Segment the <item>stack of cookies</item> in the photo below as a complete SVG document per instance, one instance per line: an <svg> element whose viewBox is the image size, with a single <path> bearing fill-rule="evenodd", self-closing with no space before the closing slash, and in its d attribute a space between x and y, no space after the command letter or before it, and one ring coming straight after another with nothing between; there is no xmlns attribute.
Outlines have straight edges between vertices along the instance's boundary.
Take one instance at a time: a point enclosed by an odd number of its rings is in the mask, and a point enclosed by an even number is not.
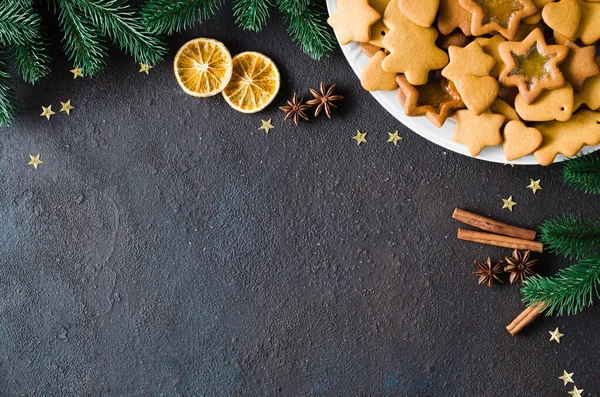
<svg viewBox="0 0 600 397"><path fill-rule="evenodd" d="M357 40L370 59L361 76L361 84L367 90L398 90L398 98L408 116L425 116L440 128L450 116L456 120L456 129L451 139L466 146L471 156L477 156L485 146L503 145L506 158L511 161L533 153L540 164L549 166L558 154L574 157L585 145L600 145L600 57L596 56L595 44L600 40L600 0L444 0L337 0L337 10L328 20L343 45Z"/></svg>

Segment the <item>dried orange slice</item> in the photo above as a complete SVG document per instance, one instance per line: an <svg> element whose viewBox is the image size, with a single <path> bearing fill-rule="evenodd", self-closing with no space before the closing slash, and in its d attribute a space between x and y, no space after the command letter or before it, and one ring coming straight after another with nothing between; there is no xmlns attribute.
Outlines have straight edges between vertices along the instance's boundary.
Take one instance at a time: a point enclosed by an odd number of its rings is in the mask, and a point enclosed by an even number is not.
<svg viewBox="0 0 600 397"><path fill-rule="evenodd" d="M235 109L244 113L254 113L262 110L269 105L278 93L280 85L280 75L276 66L272 60L261 53L253 52L243 52L233 57L233 73L230 82L225 88L222 93L226 101Z"/></svg>
<svg viewBox="0 0 600 397"><path fill-rule="evenodd" d="M216 40L207 38L197 38L186 43L181 47L175 56L174 63L174 70L177 81L183 90L188 94L197 97L206 97L215 95L222 91L229 82L232 74L232 58L227 48L220 42Z"/></svg>

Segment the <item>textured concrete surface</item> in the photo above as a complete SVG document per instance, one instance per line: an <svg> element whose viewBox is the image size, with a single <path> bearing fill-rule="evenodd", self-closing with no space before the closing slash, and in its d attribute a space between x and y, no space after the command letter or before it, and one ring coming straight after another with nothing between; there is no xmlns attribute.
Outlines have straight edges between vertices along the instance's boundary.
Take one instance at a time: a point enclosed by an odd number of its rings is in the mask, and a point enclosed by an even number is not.
<svg viewBox="0 0 600 397"><path fill-rule="evenodd" d="M95 79L72 79L69 62L57 58L52 80L36 87L19 84L22 114L14 126L0 130L0 384L2 396L566 396L569 389L558 378L564 369L575 372L576 385L592 397L600 391L598 321L600 304L574 317L541 318L518 338L510 337L504 328L523 308L517 286L479 287L471 273L474 259L507 255L511 251L458 242L451 210L459 206L530 228L565 211L598 217L599 198L567 190L560 181L561 167L511 167L483 162L447 152L414 134L385 112L360 86L340 51L321 63L306 58L288 39L277 17L261 36L236 30L229 10L205 26L172 38L170 56L147 75L139 74L133 61L114 50L106 71ZM234 53L253 49L271 56L282 70L282 90L274 105L258 115L237 114L219 97L201 100L184 95L173 78L171 62L175 50L190 37L208 36L223 40ZM296 128L277 109L295 90L304 95L321 81L337 82L346 99L332 122L322 117ZM39 116L41 107L70 99L75 107L70 117L57 113L49 122ZM548 275L569 263L545 254L538 269ZM541 178L544 190L534 196L526 188L530 177ZM357 147L351 139L357 128L368 132L368 144ZM399 129L404 139L396 147L386 143L387 131ZM513 214L501 209L501 198L512 195L518 204ZM261 119L272 118L276 128L267 136L258 129ZM558 326L565 335L560 344L550 343L548 331ZM43 163L37 171L27 165L28 155L40 153Z"/></svg>

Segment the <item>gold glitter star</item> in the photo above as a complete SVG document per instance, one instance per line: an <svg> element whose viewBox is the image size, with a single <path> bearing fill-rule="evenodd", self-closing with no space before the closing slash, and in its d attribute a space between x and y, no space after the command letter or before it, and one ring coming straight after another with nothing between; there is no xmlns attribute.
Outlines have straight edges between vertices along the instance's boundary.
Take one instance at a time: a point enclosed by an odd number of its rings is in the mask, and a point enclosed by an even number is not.
<svg viewBox="0 0 600 397"><path fill-rule="evenodd" d="M38 165L43 164L43 163L40 159L40 154L39 154L36 156L30 155L30 163L29 161L28 165L33 165L35 170L37 170Z"/></svg>
<svg viewBox="0 0 600 397"><path fill-rule="evenodd" d="M75 66L75 68L70 70L71 74L72 72L75 80L78 77L84 77L82 73L82 68Z"/></svg>
<svg viewBox="0 0 600 397"><path fill-rule="evenodd" d="M61 100L61 107L60 112L64 112L68 115L70 115L70 111L75 108L75 107L71 105L70 100L66 101L68 102L62 102Z"/></svg>
<svg viewBox="0 0 600 397"><path fill-rule="evenodd" d="M534 181L531 177L529 186L526 187L534 192L532 193L535 194L537 190L543 190L543 189L540 184L540 180L541 181L539 178L537 181Z"/></svg>
<svg viewBox="0 0 600 397"><path fill-rule="evenodd" d="M42 106L43 111L40 115L40 116L44 116L49 120L51 116L55 114L56 113L51 110L52 105L50 105L47 107Z"/></svg>
<svg viewBox="0 0 600 397"><path fill-rule="evenodd" d="M568 392L572 397L581 397L584 390L585 389L579 389L575 386L574 386L572 391Z"/></svg>
<svg viewBox="0 0 600 397"><path fill-rule="evenodd" d="M352 137L357 143L358 147L361 143L367 143L366 137L367 133L361 133L358 129L356 135Z"/></svg>
<svg viewBox="0 0 600 397"><path fill-rule="evenodd" d="M565 369L563 375L558 378L562 380L563 380L565 386L569 383L574 383L572 377L575 374L573 373L567 373L567 372Z"/></svg>
<svg viewBox="0 0 600 397"><path fill-rule="evenodd" d="M398 135L399 133L397 129L394 133L388 132L389 138L387 142L392 142L396 147L398 142L398 141L403 140L401 139L403 138Z"/></svg>
<svg viewBox="0 0 600 397"><path fill-rule="evenodd" d="M154 67L144 63L139 63L140 68L139 73L146 73L148 76L149 74L149 70Z"/></svg>
<svg viewBox="0 0 600 397"><path fill-rule="evenodd" d="M503 204L504 202L502 209L508 208L507 209L512 212L513 210L513 206L517 205L517 203L513 201L513 197L511 196L507 199L502 198Z"/></svg>
<svg viewBox="0 0 600 397"><path fill-rule="evenodd" d="M268 134L271 128L272 130L274 127L271 122L272 120L273 119L265 120L267 121L261 119L262 124L260 128L259 126L259 130L264 130L266 134Z"/></svg>
<svg viewBox="0 0 600 397"><path fill-rule="evenodd" d="M560 343L560 338L564 336L564 334L560 333L558 326L554 331L548 331L551 335L550 341L555 341L558 343Z"/></svg>

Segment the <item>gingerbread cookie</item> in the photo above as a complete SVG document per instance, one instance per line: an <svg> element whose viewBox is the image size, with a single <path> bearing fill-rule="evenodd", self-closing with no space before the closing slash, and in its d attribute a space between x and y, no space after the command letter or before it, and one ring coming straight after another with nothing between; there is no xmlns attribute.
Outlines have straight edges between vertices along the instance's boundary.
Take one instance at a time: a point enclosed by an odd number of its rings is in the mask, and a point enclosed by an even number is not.
<svg viewBox="0 0 600 397"><path fill-rule="evenodd" d="M495 146L503 143L503 139L501 133L501 129L504 123L505 117L488 111L480 115L475 115L471 110L458 110L454 117L457 121L457 125L452 138L453 141L466 145L471 156L476 157L485 146Z"/></svg>
<svg viewBox="0 0 600 397"><path fill-rule="evenodd" d="M385 10L389 4L391 0L369 0L369 5L382 16L380 19L371 26L371 39L369 43L379 47L383 47L383 39L385 35L389 30L383 21L383 17Z"/></svg>
<svg viewBox="0 0 600 397"><path fill-rule="evenodd" d="M383 43L389 54L383 61L382 66L384 70L393 73L404 73L408 81L414 85L421 85L426 83L430 71L443 68L448 62L448 57L446 53L435 45L438 33L435 29L419 26L410 20L400 12L392 11L393 19L387 11L397 6L392 2L388 7L384 16L384 20L390 29L384 38Z"/></svg>
<svg viewBox="0 0 600 397"><path fill-rule="evenodd" d="M582 9L581 19L578 32L579 40L586 45L591 45L600 40L600 2L580 0L580 4Z"/></svg>
<svg viewBox="0 0 600 397"><path fill-rule="evenodd" d="M496 114L500 114L505 116L505 124L513 120L517 121L521 121L521 119L517 113L515 109L502 99L499 98L494 101L490 107L491 111Z"/></svg>
<svg viewBox="0 0 600 397"><path fill-rule="evenodd" d="M524 120L529 121L553 121L551 120L566 121L572 117L574 110L574 92L572 87L568 82L564 87L543 92L533 103L529 104L525 101L521 94L517 95L515 102L515 108L520 117Z"/></svg>
<svg viewBox="0 0 600 397"><path fill-rule="evenodd" d="M458 28L467 36L471 36L471 13L465 9L460 5L459 0L439 0L437 26L441 35L448 35Z"/></svg>
<svg viewBox="0 0 600 397"><path fill-rule="evenodd" d="M460 77L456 84L459 93L467 108L472 111L475 115L479 115L489 109L493 102L497 99L499 91L499 86L497 80L490 76L485 76L481 77L470 74Z"/></svg>
<svg viewBox="0 0 600 397"><path fill-rule="evenodd" d="M540 148L536 150L534 154L536 158L541 165L550 165L558 154L562 154L569 157L574 156L586 145L594 146L600 143L600 113L589 110L579 110L568 122L561 122L557 121L544 123L539 123L532 125L542 132L543 138L543 142Z"/></svg>
<svg viewBox="0 0 600 397"><path fill-rule="evenodd" d="M567 80L577 92L581 91L586 79L600 74L600 69L594 60L596 49L594 46L581 47L571 41L567 41L565 44L570 50L568 55L564 62L560 66L561 71Z"/></svg>
<svg viewBox="0 0 600 397"><path fill-rule="evenodd" d="M337 9L335 13L328 18L327 22L335 31L341 44L346 44L352 41L367 42L370 40L371 32L371 26L380 19L380 14L375 11L369 4L367 0L337 0Z"/></svg>
<svg viewBox="0 0 600 397"><path fill-rule="evenodd" d="M383 51L377 51L372 57L361 74L361 86L368 91L387 90L395 90L398 86L396 82L396 74L384 71L381 66L383 59L385 59L386 55Z"/></svg>
<svg viewBox="0 0 600 397"><path fill-rule="evenodd" d="M470 42L470 44L463 48L452 46L448 48L450 61L446 67L442 71L442 75L448 79L456 82L463 76L469 74L480 77L488 76L496 62L493 58L485 53L477 41Z"/></svg>
<svg viewBox="0 0 600 397"><path fill-rule="evenodd" d="M577 109L584 105L585 105L592 110L596 110L600 109L600 75L599 75L589 78L584 82L581 92L575 94L575 108ZM600 67L600 57L596 57L595 60L596 64Z"/></svg>
<svg viewBox="0 0 600 397"><path fill-rule="evenodd" d="M499 83L508 86L516 86L527 104L531 104L544 90L558 88L564 86L565 80L558 66L567 56L569 49L561 45L547 45L542 31L536 28L523 42L504 42L499 45L499 51L502 58L505 63L505 67L499 77Z"/></svg>
<svg viewBox="0 0 600 397"><path fill-rule="evenodd" d="M475 39L480 45L483 51L488 55L494 58L496 63L489 73L492 76L498 78L498 77L505 66L504 62L500 56L498 48L500 44L506 41L506 40L502 35L498 34L491 38L479 37Z"/></svg>
<svg viewBox="0 0 600 397"><path fill-rule="evenodd" d="M415 86L409 83L405 76L401 75L397 76L397 83L399 87L398 93L399 99L404 108L407 115L412 116L426 116L436 127L440 128L455 109L465 108L456 89L452 83L436 72L432 72L428 81L425 85Z"/></svg>
<svg viewBox="0 0 600 397"><path fill-rule="evenodd" d="M472 14L471 26L471 30L474 35L479 36L494 32L498 32L510 40L514 39L521 20L537 13L538 9L530 0L513 0L509 1L487 0L459 0L460 4Z"/></svg>
<svg viewBox="0 0 600 397"><path fill-rule="evenodd" d="M533 153L542 144L543 138L542 133L536 128L529 127L520 121L509 121L506 125L504 131L504 145L503 145L505 156L508 161L512 161Z"/></svg>
<svg viewBox="0 0 600 397"><path fill-rule="evenodd" d="M413 22L423 27L430 27L433 23L437 14L439 4L439 0L398 0L399 7L403 14Z"/></svg>
<svg viewBox="0 0 600 397"><path fill-rule="evenodd" d="M522 22L526 24L535 25L533 24L538 24L542 19L541 11L543 10L544 6L554 1L552 0L532 0L533 4L535 5L538 10L538 12L529 17L523 19Z"/></svg>

